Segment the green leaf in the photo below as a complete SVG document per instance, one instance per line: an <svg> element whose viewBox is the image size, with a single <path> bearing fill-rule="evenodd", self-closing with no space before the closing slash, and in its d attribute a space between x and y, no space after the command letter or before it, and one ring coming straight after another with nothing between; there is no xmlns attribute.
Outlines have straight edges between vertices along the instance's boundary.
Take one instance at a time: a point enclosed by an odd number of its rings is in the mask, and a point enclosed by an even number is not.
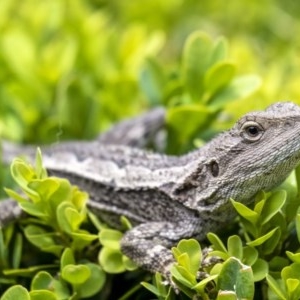
<svg viewBox="0 0 300 300"><path fill-rule="evenodd" d="M280 273L284 267L288 266L290 263L290 261L286 258L282 256L273 256L269 262L269 269L273 271L271 272L278 272Z"/></svg>
<svg viewBox="0 0 300 300"><path fill-rule="evenodd" d="M90 268L85 265L81 264L79 265L67 264L69 265L64 266L62 270L62 278L73 285L78 285L82 284L87 281L90 276L91 276L91 272Z"/></svg>
<svg viewBox="0 0 300 300"><path fill-rule="evenodd" d="M297 235L298 241L299 243L300 241L300 214L299 212L296 216L295 222Z"/></svg>
<svg viewBox="0 0 300 300"><path fill-rule="evenodd" d="M232 199L230 199L231 202L238 214L247 220L252 224L256 224L257 221L259 216L258 215L257 213L249 208L243 204L239 202L237 202Z"/></svg>
<svg viewBox="0 0 300 300"><path fill-rule="evenodd" d="M286 281L286 283L287 289L290 294L294 293L299 286L300 285L300 281L297 279L292 278L288 278Z"/></svg>
<svg viewBox="0 0 300 300"><path fill-rule="evenodd" d="M265 260L258 258L252 266L253 276L254 281L257 282L263 280L266 276L268 272L269 268L269 266L267 262Z"/></svg>
<svg viewBox="0 0 300 300"><path fill-rule="evenodd" d="M28 292L25 288L20 285L16 285L7 289L3 295L2 294L1 300L17 300L15 299L22 300L31 300Z"/></svg>
<svg viewBox="0 0 300 300"><path fill-rule="evenodd" d="M190 240L183 239L178 243L177 248L181 254L187 254L188 258L189 266L188 264L187 270L191 272L192 274L196 274L199 270L202 258L202 254L201 249L199 242L194 239L188 239Z"/></svg>
<svg viewBox="0 0 300 300"><path fill-rule="evenodd" d="M42 271L37 274L36 274L31 283L31 290L41 290L50 289L52 284L53 278L49 273L45 271Z"/></svg>
<svg viewBox="0 0 300 300"><path fill-rule="evenodd" d="M205 106L193 104L194 105L184 105L170 108L167 112L166 121L169 128L175 131L181 141L184 141L188 139L193 135L201 128L210 122L212 117L215 112ZM184 124L184 126L181 125Z"/></svg>
<svg viewBox="0 0 300 300"><path fill-rule="evenodd" d="M286 251L286 253L289 259L296 263L300 263L300 253L293 253L289 251Z"/></svg>
<svg viewBox="0 0 300 300"><path fill-rule="evenodd" d="M249 246L245 246L243 249L243 263L247 265L252 266L254 264L258 257L258 251L254 248Z"/></svg>
<svg viewBox="0 0 300 300"><path fill-rule="evenodd" d="M79 213L75 208L75 207L72 203L68 202L63 202L58 205L56 212L56 217L60 228L65 232L70 234L74 232L75 231L77 231L80 225L83 221L84 220L84 216Z"/></svg>
<svg viewBox="0 0 300 300"><path fill-rule="evenodd" d="M228 253L229 255L237 258L241 260L243 256L243 251L242 242L239 236L235 235L229 237L227 243Z"/></svg>
<svg viewBox="0 0 300 300"><path fill-rule="evenodd" d="M292 263L291 265L286 267L282 269L281 275L283 280L285 280L285 281L290 278L294 278L299 279L300 269L300 263Z"/></svg>
<svg viewBox="0 0 300 300"><path fill-rule="evenodd" d="M41 198L45 201L47 200L59 189L60 185L59 181L54 178L44 178L46 179L42 179L30 180L28 183L28 187L38 193L40 197Z"/></svg>
<svg viewBox="0 0 300 300"><path fill-rule="evenodd" d="M120 221L125 230L129 230L132 229L133 226L132 225L128 219L124 216L121 216L120 219Z"/></svg>
<svg viewBox="0 0 300 300"><path fill-rule="evenodd" d="M170 300L174 298L169 298L171 287L167 287L164 283L161 274L157 273L156 272L154 277L153 275L153 284L150 284L146 282L141 282L142 287L143 286L158 297L158 300Z"/></svg>
<svg viewBox="0 0 300 300"><path fill-rule="evenodd" d="M260 218L262 226L264 224L265 224L270 221L271 218L281 209L285 202L287 196L286 191L282 190L280 190L272 193L272 194L266 201L263 207Z"/></svg>
<svg viewBox="0 0 300 300"><path fill-rule="evenodd" d="M79 228L84 219L84 216L78 212L75 208L69 206L65 208L65 215L68 221L71 226L72 232L75 231L77 231Z"/></svg>
<svg viewBox="0 0 300 300"><path fill-rule="evenodd" d="M4 233L2 228L0 226L0 262L2 266L2 268L7 268L8 266L8 251L7 246L4 241Z"/></svg>
<svg viewBox="0 0 300 300"><path fill-rule="evenodd" d="M231 256L226 252L220 251L212 251L208 253L209 257L218 257L225 261L226 260Z"/></svg>
<svg viewBox="0 0 300 300"><path fill-rule="evenodd" d="M277 227L275 231L271 237L267 240L266 241L262 246L261 250L265 255L272 254L278 245L281 238L281 231L279 227Z"/></svg>
<svg viewBox="0 0 300 300"><path fill-rule="evenodd" d="M10 189L6 188L4 188L4 189L8 196L17 201L20 203L28 201L25 199L27 198L25 198L21 196L16 192Z"/></svg>
<svg viewBox="0 0 300 300"><path fill-rule="evenodd" d="M63 202L69 201L72 195L71 191L72 191L70 183L68 180L55 177L51 177L41 180L35 180L30 182L29 186L39 193L43 198L44 206L47 202L47 209L50 209L49 214L54 216L56 212L57 207Z"/></svg>
<svg viewBox="0 0 300 300"><path fill-rule="evenodd" d="M226 86L232 79L235 73L236 68L235 68L234 64L233 64L229 62L219 62L211 67L207 73L205 75L205 82L206 92L210 94L208 95L213 95Z"/></svg>
<svg viewBox="0 0 300 300"><path fill-rule="evenodd" d="M73 252L70 248L65 248L63 252L60 259L60 266L61 270L66 266L70 264L73 265L75 264L75 260Z"/></svg>
<svg viewBox="0 0 300 300"><path fill-rule="evenodd" d="M34 277L31 283L31 289L30 295L32 295L31 293L34 289L36 291L47 290L55 293L56 297L59 299L67 299L70 295L70 293L65 283L53 278L48 272L44 271L39 271ZM36 297L38 297L39 293L35 293Z"/></svg>
<svg viewBox="0 0 300 300"><path fill-rule="evenodd" d="M260 215L266 202L266 198L262 199L255 204L254 211L259 215Z"/></svg>
<svg viewBox="0 0 300 300"><path fill-rule="evenodd" d="M250 95L260 87L261 83L261 81L259 77L254 75L246 75L248 76L243 76L236 78L230 82L227 86L214 96L210 101L211 105L218 107L222 106L234 100L241 99L245 98Z"/></svg>
<svg viewBox="0 0 300 300"><path fill-rule="evenodd" d="M217 300L237 300L239 299L236 294L235 292L231 291L219 291L218 293Z"/></svg>
<svg viewBox="0 0 300 300"><path fill-rule="evenodd" d="M100 221L98 217L94 214L92 212L88 211L87 213L88 217L91 222L95 227L98 230L96 231L101 231L102 229L107 228L107 225Z"/></svg>
<svg viewBox="0 0 300 300"><path fill-rule="evenodd" d="M2 55L9 67L16 75L18 79L28 83L30 87L35 80L35 71L36 51L33 38L30 33L22 26L10 26L10 28L3 33L2 38ZM13 55L14 49L22 49L22 53L17 56ZM18 85L21 87L22 85L19 81Z"/></svg>
<svg viewBox="0 0 300 300"><path fill-rule="evenodd" d="M35 163L36 169L37 178L39 179L43 179L48 177L47 172L45 168L43 167L42 156L41 149L39 148L37 148L36 155Z"/></svg>
<svg viewBox="0 0 300 300"><path fill-rule="evenodd" d="M279 227L277 227L275 228L266 234L250 242L247 242L247 245L250 246L255 247L263 244L264 243L274 235L279 229Z"/></svg>
<svg viewBox="0 0 300 300"><path fill-rule="evenodd" d="M160 295L160 294L157 288L153 285L147 282L141 282L142 287L143 286L152 293L159 297Z"/></svg>
<svg viewBox="0 0 300 300"><path fill-rule="evenodd" d="M172 276L173 277L179 282L185 286L189 288L191 288L197 284L195 276L186 269L184 267L177 265L173 265L170 271Z"/></svg>
<svg viewBox="0 0 300 300"><path fill-rule="evenodd" d="M79 230L76 232L72 232L71 234L74 243L78 241L80 243L85 243L89 244L93 241L97 239L98 239L98 235L89 233L88 231L83 230ZM79 250L80 249L81 249L80 245L77 245Z"/></svg>
<svg viewBox="0 0 300 300"><path fill-rule="evenodd" d="M269 286L279 298L279 299L284 300L288 299L287 298L285 294L285 291L282 290L279 284L271 275L267 274L266 279Z"/></svg>
<svg viewBox="0 0 300 300"><path fill-rule="evenodd" d="M153 277L153 282L157 288L160 296L159 295L159 300L170 300L169 297L171 289L171 287L166 286L165 283L164 279L160 273L156 272L154 276Z"/></svg>
<svg viewBox="0 0 300 300"><path fill-rule="evenodd" d="M11 165L11 172L12 176L17 183L22 189L23 191L27 193L34 202L39 202L40 198L38 194L33 190L28 187L28 183L35 178L35 173L33 168L22 160L18 158L16 159L15 159Z"/></svg>
<svg viewBox="0 0 300 300"><path fill-rule="evenodd" d="M29 292L31 300L56 300L58 299L56 295L52 291L46 290L34 290Z"/></svg>
<svg viewBox="0 0 300 300"><path fill-rule="evenodd" d="M122 257L123 265L125 266L126 270L131 271L132 271L138 268L138 267L131 259L124 255Z"/></svg>
<svg viewBox="0 0 300 300"><path fill-rule="evenodd" d="M21 234L19 232L14 238L14 243L12 259L12 267L15 268L19 268L20 266L21 261L23 252L23 238Z"/></svg>
<svg viewBox="0 0 300 300"><path fill-rule="evenodd" d="M48 213L46 212L45 211L45 205L43 202L35 203L34 203L27 201L26 202L22 202L19 204L22 209L23 210L30 215L37 217L41 219L48 220L50 217Z"/></svg>
<svg viewBox="0 0 300 300"><path fill-rule="evenodd" d="M182 266L182 267L188 271L189 271L190 264L190 260L188 255L187 253L184 253L180 254L180 255L176 257L176 259L178 263L178 265Z"/></svg>
<svg viewBox="0 0 300 300"><path fill-rule="evenodd" d="M183 78L186 89L188 90L193 99L200 99L204 91L203 83L204 79L204 75L208 68L210 67L213 50L213 44L211 38L206 34L202 32L193 32L188 38L185 44L183 52Z"/></svg>
<svg viewBox="0 0 300 300"><path fill-rule="evenodd" d="M122 232L116 230L110 229L102 229L99 234L99 239L101 244L106 247L110 248L114 250L120 250L120 242L123 235Z"/></svg>
<svg viewBox="0 0 300 300"><path fill-rule="evenodd" d="M16 276L31 277L39 271L52 268L57 268L57 265L53 264L49 264L51 265L41 265L29 267L25 269L7 269L3 270L3 274L5 275L12 276Z"/></svg>
<svg viewBox="0 0 300 300"><path fill-rule="evenodd" d="M82 284L78 287L76 289L77 293L79 293L82 298L86 298L90 297L94 295L100 291L104 285L106 277L105 273L103 271L100 266L92 263L86 263L88 264L83 264L90 270L90 274L87 280Z"/></svg>
<svg viewBox="0 0 300 300"><path fill-rule="evenodd" d="M86 247L90 245L94 240L98 239L98 235L94 234L94 235L84 230L79 230L79 231L71 233L71 236L73 240L71 244L71 248L77 251L81 251L82 250Z"/></svg>
<svg viewBox="0 0 300 300"><path fill-rule="evenodd" d="M24 232L27 239L33 244L44 251L52 253L58 256L60 256L61 250L62 252L63 247L62 245L58 245L56 244L54 239L57 235L54 233L49 233L40 227L33 225L29 225L25 228Z"/></svg>
<svg viewBox="0 0 300 300"><path fill-rule="evenodd" d="M117 250L115 250L105 247L103 247L100 251L98 259L100 264L104 270L105 272L113 274L121 273L125 271L126 269L123 263L123 256L121 252Z"/></svg>
<svg viewBox="0 0 300 300"><path fill-rule="evenodd" d="M210 242L211 243L214 250L219 251L226 253L227 253L227 250L225 246L218 236L215 234L210 232L210 233L207 234L207 237Z"/></svg>
<svg viewBox="0 0 300 300"><path fill-rule="evenodd" d="M82 218L83 219L87 218L86 217L86 205L87 201L89 198L88 193L81 191L78 187L73 185L74 186L70 186L71 190L70 200L77 210L79 212L83 215ZM69 181L68 184L70 184ZM54 196L57 197L57 195ZM64 199L66 198L61 198Z"/></svg>
<svg viewBox="0 0 300 300"><path fill-rule="evenodd" d="M219 37L221 38L218 38L213 47L212 55L211 56L211 60L210 64L213 65L218 63L226 59L228 55L228 44L227 40L223 37Z"/></svg>
<svg viewBox="0 0 300 300"><path fill-rule="evenodd" d="M156 105L162 102L162 101L164 97L164 92L165 76L163 72L163 70L157 62L153 59L148 58L145 63L140 75L140 81L139 79L140 85L141 87L144 92L152 105Z"/></svg>
<svg viewBox="0 0 300 300"><path fill-rule="evenodd" d="M238 299L252 299L254 295L254 287L253 274L251 268L247 266L242 264L238 259L232 257L223 263L223 266L218 278L217 289L224 291L232 291L236 293Z"/></svg>
<svg viewBox="0 0 300 300"><path fill-rule="evenodd" d="M203 293L205 288L207 284L208 283L214 280L219 276L217 275L210 275L210 276L202 280L193 287L193 289L200 293Z"/></svg>

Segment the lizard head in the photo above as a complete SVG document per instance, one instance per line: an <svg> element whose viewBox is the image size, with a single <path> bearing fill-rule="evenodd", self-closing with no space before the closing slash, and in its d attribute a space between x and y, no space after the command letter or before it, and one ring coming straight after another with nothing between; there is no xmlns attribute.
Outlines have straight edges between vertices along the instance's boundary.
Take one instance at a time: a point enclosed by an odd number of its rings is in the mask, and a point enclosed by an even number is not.
<svg viewBox="0 0 300 300"><path fill-rule="evenodd" d="M208 212L222 207L231 198L246 204L251 202L258 191L263 190L268 190L280 184L300 162L300 107L294 103L288 102L280 102L270 106L264 111L252 112L245 115L238 120L232 129L218 136L205 146L199 150L198 154L200 163L197 167L198 173L194 172L188 179L193 178L194 182L196 177L201 179L194 191L193 196L189 198L187 205L193 207L197 207Z"/></svg>

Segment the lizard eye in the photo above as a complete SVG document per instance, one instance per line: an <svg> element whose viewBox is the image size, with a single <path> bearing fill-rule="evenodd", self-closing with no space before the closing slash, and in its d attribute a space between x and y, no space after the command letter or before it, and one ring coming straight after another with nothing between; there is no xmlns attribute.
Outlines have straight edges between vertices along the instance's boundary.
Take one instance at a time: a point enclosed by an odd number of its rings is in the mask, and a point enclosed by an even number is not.
<svg viewBox="0 0 300 300"><path fill-rule="evenodd" d="M244 123L241 129L241 135L246 141L253 142L258 141L262 136L264 132L264 130L261 125L256 122L253 121L249 121Z"/></svg>

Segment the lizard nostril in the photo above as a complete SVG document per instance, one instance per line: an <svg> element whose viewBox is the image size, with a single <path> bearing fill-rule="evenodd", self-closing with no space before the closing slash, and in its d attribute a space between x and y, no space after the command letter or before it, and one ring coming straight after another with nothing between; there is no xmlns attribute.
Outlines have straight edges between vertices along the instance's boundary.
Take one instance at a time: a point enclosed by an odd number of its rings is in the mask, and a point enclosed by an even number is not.
<svg viewBox="0 0 300 300"><path fill-rule="evenodd" d="M217 177L219 174L219 166L217 162L218 161L212 160L209 165L211 173L213 177Z"/></svg>

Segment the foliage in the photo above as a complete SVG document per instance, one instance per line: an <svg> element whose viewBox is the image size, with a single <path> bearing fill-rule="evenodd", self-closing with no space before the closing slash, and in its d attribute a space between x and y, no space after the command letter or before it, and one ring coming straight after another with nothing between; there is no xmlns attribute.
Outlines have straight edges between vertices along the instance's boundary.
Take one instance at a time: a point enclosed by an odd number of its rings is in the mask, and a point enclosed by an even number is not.
<svg viewBox="0 0 300 300"><path fill-rule="evenodd" d="M140 2L136 0L126 3L120 0L29 1L3 0L0 7L0 76L1 80L0 97L0 129L3 136L26 142L49 142L71 138L91 138L115 121L125 116L132 115L148 106L177 103L179 97L184 103L186 92L190 93L194 101L204 95L203 101L211 102L208 93L213 93L236 73L240 76L250 73L259 73L264 80L258 93L223 106L226 118L211 123L213 127L225 129L242 113L280 99L299 99L299 63L297 52L299 41L293 37L297 35L299 8L290 0L284 6L280 1L268 2L252 1L246 5L247 15L244 14L244 4L235 3L229 7L222 1L171 0L166 3L157 0ZM212 45L208 37L204 35L205 46L197 47L196 37L189 37L190 33L199 29L208 32L209 36L225 35L231 44L230 57L223 49L223 58L208 72L207 56ZM182 46L187 38L189 40L182 53ZM200 75L204 79L195 84ZM224 72L224 76L218 76L218 72Z"/></svg>
<svg viewBox="0 0 300 300"><path fill-rule="evenodd" d="M18 278L32 276L28 290L16 285L5 292L1 299L10 298L10 294L31 299L40 299L45 296L51 299L83 299L99 293L106 282L106 273L115 274L135 270L136 266L120 252L121 232L107 227L90 214L90 219L99 232L98 236L82 228L87 219L85 204L87 195L64 179L48 176L42 165L41 152L37 151L35 168L18 157L11 165L12 176L22 190L23 194L17 193L10 189L5 190L32 217L23 221L24 237L18 232L16 241L12 243L13 232L11 227L1 233L0 253L1 273L1 284L12 285L18 282ZM232 235L227 238L227 247L215 233L209 233L207 237L211 248L204 256L197 240L182 240L171 250L176 261L171 270L173 283L189 300L197 296L206 299L252 299L254 295L254 284L261 285L260 289L272 299L298 299L300 294L298 274L300 269L299 244L296 249L294 243L289 243L295 229L300 243L300 207L292 214L288 207L288 201L293 203L298 196L299 183L298 168L284 184L285 190L278 189L268 193L258 193L254 207L250 208L236 201L230 200L239 215L240 235ZM25 268L21 266L24 238L42 252L53 254L52 263L30 266ZM142 285L155 294L160 299L176 299L173 288L164 285L162 276L156 274L153 285L144 281ZM130 229L132 225L122 217L123 228ZM10 246L13 250L12 261L7 260ZM99 250L98 261L92 261L88 258L94 256ZM100 252L98 241L103 245ZM268 286L263 285L266 281Z"/></svg>
<svg viewBox="0 0 300 300"><path fill-rule="evenodd" d="M168 137L165 152L179 154L204 143L220 131L228 127L243 113L253 109L262 108L274 101L289 99L299 103L299 45L298 34L300 9L295 1L255 1L229 4L219 0L208 1L110 0L55 0L33 1L1 0L0 5L0 132L2 137L25 143L49 143L67 139L91 139L115 121L153 106L162 105L167 108L167 125ZM0 299L73 299L95 295L105 298L104 280L109 287L113 280L106 272L126 283L123 300L137 292L142 299L144 295L137 283L148 278L138 271L130 272L131 279L118 273L137 269L130 260L121 253L119 243L123 233L102 224L85 208L86 194L64 179L48 177L38 157L36 168L18 159L12 166L12 175L24 194L18 194L12 189L6 189L7 193L18 201L23 209L32 216L19 224L0 230L0 283L1 291L12 285ZM232 203L239 215L239 230L222 232L220 237L210 232L207 243L214 249L208 256L220 258L214 265L205 265L207 258L201 254L201 246L194 240L182 241L172 251L178 263L172 269L173 280L182 292L180 298L187 299L195 297L223 299L252 298L254 282L255 292L259 299L266 295L270 299L299 299L299 243L300 238L299 193L299 168L278 190L258 194L254 207L246 207L233 198ZM143 285L160 299L173 299L177 296L164 284L160 274L155 274L152 284L144 281ZM11 186L8 169L0 168L1 186ZM124 229L130 229L129 221L123 219Z"/></svg>
<svg viewBox="0 0 300 300"><path fill-rule="evenodd" d="M262 192L258 194L253 209L233 200L232 203L239 215L239 222L241 230L241 236L232 235L227 238L227 248L217 235L211 232L207 236L212 250L209 251L208 257L212 258L212 264L207 263L202 256L199 244L194 240L181 240L177 247L172 250L177 263L172 270L173 279L178 288L190 299L199 296L203 299L254 299L254 284L256 283L256 296L261 299L266 293L269 299L298 299L300 289L299 282L300 260L299 252L300 248L299 230L300 226L300 208L291 216L287 215L288 200L292 202L297 198L294 191L299 188L299 179L297 184L293 173L285 183L286 190L277 190L267 194ZM154 288L162 283L157 283L153 286L144 283L144 286L153 292L161 299L174 299L164 290ZM295 228L298 236L298 242L297 246L292 241ZM206 274L199 282L199 269Z"/></svg>
<svg viewBox="0 0 300 300"><path fill-rule="evenodd" d="M181 72L177 75L179 81L175 86L175 90L170 89L167 82L166 87L173 97L163 96L167 93L162 92L159 99L170 98L166 100L169 104L175 101L178 106L170 107L167 117L169 144L168 152L176 151L178 153L182 146L193 139L197 133L201 132L203 136L207 135L206 127L208 128L224 107L229 102L237 99L241 99L252 93L259 85L260 79L254 76L247 76L235 77L235 65L228 60L227 47L227 42L223 37L214 43L208 35L201 32L194 32L187 40L183 52L183 56ZM158 78L162 77L158 72L159 68L156 65L156 74L151 74L158 83ZM151 93L156 89L151 84L149 89ZM150 69L148 77L151 78ZM147 97L151 100L151 94ZM181 126L184 122L185 126Z"/></svg>
<svg viewBox="0 0 300 300"><path fill-rule="evenodd" d="M23 228L26 239L41 251L53 254L54 258L52 264L30 268L20 268L20 255L22 251L22 242L15 244L14 251L17 259L11 267L3 264L2 269L3 278L14 278L31 274L35 274L32 280L29 294L32 299L41 299L45 297L52 299L77 299L89 297L98 292L103 286L105 279L105 273L99 265L89 261L82 253L92 242L98 239L97 235L80 228L87 219L85 204L88 195L64 179L53 177L48 177L46 171L42 165L41 154L38 150L35 168L21 159L15 159L11 167L12 176L22 190L25 196L18 194L12 190L6 189L7 193L18 202L22 209L31 216L36 218L28 221ZM52 268L59 272L58 280L49 273ZM24 289L11 289L6 293L24 293ZM80 261L76 261L75 254L84 257ZM3 253L7 252L4 242L1 246ZM60 263L55 262L58 257Z"/></svg>

